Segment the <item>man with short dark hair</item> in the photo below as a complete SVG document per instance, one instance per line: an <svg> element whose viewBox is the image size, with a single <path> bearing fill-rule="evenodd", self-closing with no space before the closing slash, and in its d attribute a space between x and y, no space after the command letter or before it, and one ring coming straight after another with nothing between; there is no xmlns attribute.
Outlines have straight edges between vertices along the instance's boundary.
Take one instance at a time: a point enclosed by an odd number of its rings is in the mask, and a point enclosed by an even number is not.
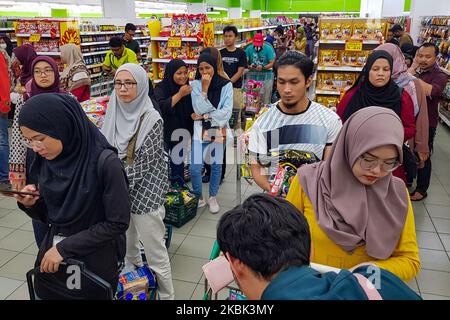
<svg viewBox="0 0 450 320"><path fill-rule="evenodd" d="M134 39L136 32L137 28L134 24L130 23L127 23L125 27L125 33L123 37L125 47L135 52L136 55L139 62L141 59L141 51L139 42Z"/></svg>
<svg viewBox="0 0 450 320"><path fill-rule="evenodd" d="M247 66L247 62L246 53L241 49L236 47L236 39L238 35L237 27L229 25L224 28L223 33L226 47L220 50L221 53L224 70L230 79L233 85L233 110L239 110L238 116L235 120L235 125L234 130L241 121L240 111L243 104L242 97L242 78L244 71Z"/></svg>
<svg viewBox="0 0 450 320"><path fill-rule="evenodd" d="M128 63L133 63L138 64L137 58L135 53L131 50L125 47L124 43L122 38L118 36L115 36L110 39L109 43L111 50L107 51L102 67L103 71L111 75L114 75L117 69L122 65Z"/></svg>
<svg viewBox="0 0 450 320"><path fill-rule="evenodd" d="M286 200L270 196L266 194L256 194L249 197L244 203L225 213L219 221L217 229L217 239L219 247L228 261L236 282L247 298L253 300L367 300L368 298L354 274L359 274L376 286L377 291L383 299L403 299L420 300L419 296L395 275L374 265L361 265L351 272L343 269L338 273L332 272L320 273L310 267L311 241L309 225L304 215Z"/></svg>
<svg viewBox="0 0 450 320"><path fill-rule="evenodd" d="M260 116L254 123L250 132L249 143L250 160L252 176L257 184L265 191L269 191L271 187L271 181L277 170L276 164L277 157L272 155L284 150L292 150L312 152L320 159L326 159L331 151L331 146L336 138L342 126L339 116L333 111L319 104L308 99L307 90L311 85L314 63L305 55L296 51L289 51L278 60L275 68L277 87L281 100L270 107L268 111ZM267 173L267 164L271 165Z"/></svg>
<svg viewBox="0 0 450 320"><path fill-rule="evenodd" d="M398 24L396 24L388 31L392 32L393 36L398 39L400 47L407 43L414 45L413 40L409 34L404 31L402 26Z"/></svg>
<svg viewBox="0 0 450 320"><path fill-rule="evenodd" d="M427 97L427 101L429 124L429 148L431 153L433 149L434 139L438 122L438 105L443 91L447 83L448 79L447 75L441 71L436 62L439 53L439 49L434 43L425 43L417 50L415 58L411 67L408 71L419 79L423 89ZM419 201L427 198L427 193L430 183L432 166L430 157L425 162L424 167L418 170L416 190L411 193L411 201Z"/></svg>

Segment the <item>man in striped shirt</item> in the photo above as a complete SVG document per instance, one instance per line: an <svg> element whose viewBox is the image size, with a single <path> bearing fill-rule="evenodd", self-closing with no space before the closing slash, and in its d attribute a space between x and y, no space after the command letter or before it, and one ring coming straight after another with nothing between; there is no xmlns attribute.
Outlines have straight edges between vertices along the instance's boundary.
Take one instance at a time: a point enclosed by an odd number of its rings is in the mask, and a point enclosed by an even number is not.
<svg viewBox="0 0 450 320"><path fill-rule="evenodd" d="M257 119L251 129L249 141L249 146L252 176L257 184L264 190L269 191L271 186L269 181L271 176L275 174L277 170L276 165L277 159L270 155L285 150L294 150L312 152L320 159L326 159L331 151L331 145L335 140L342 126L341 121L337 114L325 107L308 99L307 90L312 82L313 62L301 52L289 51L278 60L275 69L277 77L277 86L281 99L278 103L274 104L268 111ZM270 164L269 171L264 164Z"/></svg>

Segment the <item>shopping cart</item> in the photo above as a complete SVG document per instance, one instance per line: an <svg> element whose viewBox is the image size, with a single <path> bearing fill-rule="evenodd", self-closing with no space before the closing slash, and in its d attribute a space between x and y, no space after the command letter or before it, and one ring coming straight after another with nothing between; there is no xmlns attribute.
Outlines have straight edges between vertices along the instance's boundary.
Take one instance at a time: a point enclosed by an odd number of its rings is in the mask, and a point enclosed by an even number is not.
<svg viewBox="0 0 450 320"><path fill-rule="evenodd" d="M107 96L111 95L112 91L113 91L114 87L113 83L114 77L104 72L102 72L100 76L96 78L96 82L91 85L91 97Z"/></svg>
<svg viewBox="0 0 450 320"><path fill-rule="evenodd" d="M257 71L249 71L244 74L243 79L243 88L242 86L243 94L242 93L243 100L243 104L246 116L248 114L253 115L253 116L258 113L261 108L265 105L270 104L274 80L274 76L273 72Z"/></svg>

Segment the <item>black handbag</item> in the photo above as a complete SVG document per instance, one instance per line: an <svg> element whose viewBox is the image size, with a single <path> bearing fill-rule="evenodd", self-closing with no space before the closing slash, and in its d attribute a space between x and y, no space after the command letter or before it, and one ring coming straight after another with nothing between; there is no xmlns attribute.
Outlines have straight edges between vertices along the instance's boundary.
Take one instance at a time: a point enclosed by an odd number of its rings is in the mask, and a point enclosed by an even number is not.
<svg viewBox="0 0 450 320"><path fill-rule="evenodd" d="M413 152L407 144L403 144L403 164L407 178L407 182L412 182L415 178L417 176L418 168L418 159L414 152Z"/></svg>

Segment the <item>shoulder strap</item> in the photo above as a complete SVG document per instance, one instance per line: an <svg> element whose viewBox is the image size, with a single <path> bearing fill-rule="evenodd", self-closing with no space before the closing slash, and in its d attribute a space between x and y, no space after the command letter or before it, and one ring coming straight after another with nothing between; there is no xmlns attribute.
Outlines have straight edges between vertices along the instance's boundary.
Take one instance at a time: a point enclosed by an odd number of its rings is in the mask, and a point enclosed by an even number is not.
<svg viewBox="0 0 450 320"><path fill-rule="evenodd" d="M144 116L145 115L142 115L139 121L138 128L136 132L130 140L127 148L127 152L126 161L127 165L132 165L134 161L135 151L137 139Z"/></svg>
<svg viewBox="0 0 450 320"><path fill-rule="evenodd" d="M110 149L106 149L102 151L98 159L97 168L97 175L101 182L102 181L102 175L104 164L107 158L112 154L114 154L114 151Z"/></svg>
<svg viewBox="0 0 450 320"><path fill-rule="evenodd" d="M380 294L373 284L365 277L362 275L357 273L353 273L361 287L363 289L369 300L383 300L382 296Z"/></svg>

